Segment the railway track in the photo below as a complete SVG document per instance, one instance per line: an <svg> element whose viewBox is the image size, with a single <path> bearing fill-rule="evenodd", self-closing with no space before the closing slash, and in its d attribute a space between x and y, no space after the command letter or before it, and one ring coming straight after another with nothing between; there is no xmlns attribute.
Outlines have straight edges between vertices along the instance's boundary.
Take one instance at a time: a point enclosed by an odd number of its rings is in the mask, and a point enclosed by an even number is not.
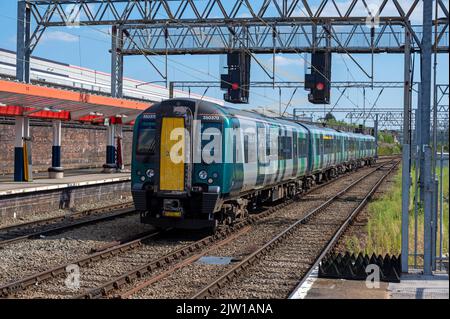
<svg viewBox="0 0 450 319"><path fill-rule="evenodd" d="M249 230L249 227L271 215L273 212L285 207L293 202L287 202L270 209L264 213L253 217L248 221L239 224L232 228L228 229L228 233L222 234L215 238L206 238L185 247L182 249L187 253L184 255L178 255L179 251L169 255L153 260L146 264L136 268L95 288L88 290L76 298L99 298L108 296L115 291L120 292L114 297L127 298L139 291L167 277L186 266L192 264L207 253L224 245L231 243L236 239ZM143 277L150 277L141 283L127 291L121 293L122 287L133 283L136 279L140 279ZM341 179L337 179L325 184L321 185L310 192L320 192L320 189L336 182Z"/></svg>
<svg viewBox="0 0 450 319"><path fill-rule="evenodd" d="M287 297L297 282L300 287L325 255L334 247L341 235L356 216L365 206L384 180L400 162L393 160L359 179L306 215L278 234L271 240L217 278L191 296L193 299L213 297L226 298L274 298ZM364 183L370 185L369 190L365 192L354 188Z"/></svg>
<svg viewBox="0 0 450 319"><path fill-rule="evenodd" d="M35 238L42 236L46 236L60 232L100 222L107 221L117 218L124 217L134 213L134 206L132 202L128 202L109 206L101 208L92 209L80 212L74 213L69 216L61 216L44 219L0 228L0 247L25 240ZM96 216L101 214L103 216Z"/></svg>
<svg viewBox="0 0 450 319"><path fill-rule="evenodd" d="M293 202L289 201L267 209L266 211L232 227L224 230L213 236L209 236L188 244L176 242L168 245L164 240L159 247L156 239L163 235L159 233L146 233L131 240L112 243L94 250L91 255L75 260L13 282L0 286L0 296L5 297L15 295L23 298L36 297L65 297L94 298L105 297L140 278L158 273L163 278L171 273L171 268L174 264L177 269L181 268L180 262L187 264L196 260L201 255L214 248L229 243L248 230L250 226ZM80 295L64 288L64 276L67 266L74 264L80 266L83 274L82 281L87 284L81 288L85 291ZM310 193L334 184L342 178L339 178L313 188ZM115 264L124 266L117 266L117 271L107 271L108 267ZM26 289L33 286L33 290L40 290L36 293L27 293ZM152 246L143 245L152 238ZM46 282L56 282L48 289ZM146 286L147 280L141 285ZM122 297L129 296L125 293Z"/></svg>
<svg viewBox="0 0 450 319"><path fill-rule="evenodd" d="M97 297L106 296L110 291L115 290L119 292L114 297L125 298L140 296L143 298L181 298L191 296L187 292L196 290L196 286L207 278L216 277L220 277L222 267L226 268L228 266L206 266L198 263L199 259L206 256L209 252L220 250L221 246L234 245L240 245L234 241L243 236L243 233L250 233L247 227L244 231L237 232L232 240L219 241L204 249L182 260L159 272L154 272L149 278L125 291L120 288L131 282L118 282L112 281L106 290L94 290L80 297ZM345 189L348 190L356 185L378 170L376 169L367 174L365 174L350 186ZM261 221L261 227L268 224ZM337 196L341 196L344 191L340 191ZM327 201L325 205L329 205L332 201ZM110 285L114 283L115 287ZM238 294L235 298L239 298ZM250 238L253 235L249 234Z"/></svg>

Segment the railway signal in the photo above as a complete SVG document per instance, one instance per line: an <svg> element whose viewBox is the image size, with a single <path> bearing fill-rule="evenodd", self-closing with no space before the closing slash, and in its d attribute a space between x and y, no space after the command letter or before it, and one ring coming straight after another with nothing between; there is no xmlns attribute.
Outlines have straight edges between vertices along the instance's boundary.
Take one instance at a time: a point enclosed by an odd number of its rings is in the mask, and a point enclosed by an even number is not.
<svg viewBox="0 0 450 319"><path fill-rule="evenodd" d="M330 91L331 87L330 83L331 77L331 52L317 52L312 54L311 70L311 74L306 74L305 79L305 89L310 90L308 97L309 102L315 104L330 104Z"/></svg>
<svg viewBox="0 0 450 319"><path fill-rule="evenodd" d="M251 56L245 52L232 52L227 55L228 74L221 74L221 88L227 91L224 95L224 100L231 103L240 104L249 103L250 75L250 66Z"/></svg>

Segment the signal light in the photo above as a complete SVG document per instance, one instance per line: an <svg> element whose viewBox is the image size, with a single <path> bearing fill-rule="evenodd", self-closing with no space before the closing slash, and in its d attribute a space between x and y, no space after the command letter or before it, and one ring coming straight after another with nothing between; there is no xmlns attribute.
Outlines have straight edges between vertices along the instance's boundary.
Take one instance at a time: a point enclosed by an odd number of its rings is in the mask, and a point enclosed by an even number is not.
<svg viewBox="0 0 450 319"><path fill-rule="evenodd" d="M221 74L221 89L228 91L224 95L224 100L231 103L249 103L250 75L250 64L251 56L243 51L235 51L237 52L232 52L227 55L228 74Z"/></svg>
<svg viewBox="0 0 450 319"><path fill-rule="evenodd" d="M330 86L331 74L331 52L316 52L312 54L311 63L312 67L311 70L311 74L305 74L305 89L309 90L308 99L310 103L317 104L330 104L330 92L331 84Z"/></svg>

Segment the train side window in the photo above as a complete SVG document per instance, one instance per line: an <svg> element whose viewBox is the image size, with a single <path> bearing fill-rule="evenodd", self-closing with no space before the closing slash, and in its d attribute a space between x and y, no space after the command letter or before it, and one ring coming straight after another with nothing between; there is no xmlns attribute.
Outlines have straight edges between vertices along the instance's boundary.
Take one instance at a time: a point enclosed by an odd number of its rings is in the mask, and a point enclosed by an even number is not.
<svg viewBox="0 0 450 319"><path fill-rule="evenodd" d="M300 141L299 141L301 144L301 149L299 145L299 153L300 153L299 157L306 157L307 155L306 156L306 152L308 145L306 144L307 142L306 137L301 137Z"/></svg>
<svg viewBox="0 0 450 319"><path fill-rule="evenodd" d="M284 136L279 135L278 138L278 157L280 160L284 159L284 145L285 139L284 141Z"/></svg>
<svg viewBox="0 0 450 319"><path fill-rule="evenodd" d="M233 164L236 164L237 162L237 150L236 135L234 135L233 138Z"/></svg>
<svg viewBox="0 0 450 319"><path fill-rule="evenodd" d="M292 159L292 137L288 136L286 136L285 139L285 158L288 159Z"/></svg>
<svg viewBox="0 0 450 319"><path fill-rule="evenodd" d="M297 156L298 158L303 157L303 150L302 139L299 137L298 136L297 143Z"/></svg>
<svg viewBox="0 0 450 319"><path fill-rule="evenodd" d="M249 139L248 135L244 135L244 161L245 163L249 163Z"/></svg>
<svg viewBox="0 0 450 319"><path fill-rule="evenodd" d="M317 154L321 155L320 154L322 153L321 144L321 137L320 134L316 140L317 145L316 149L317 147Z"/></svg>
<svg viewBox="0 0 450 319"><path fill-rule="evenodd" d="M293 152L293 158L295 158L295 159L299 157L298 154L298 144L297 146L298 141L297 137L297 133L295 130L293 133L292 146L293 150L292 154Z"/></svg>
<svg viewBox="0 0 450 319"><path fill-rule="evenodd" d="M248 139L248 145L247 149L248 149L247 153L248 163L256 163L257 161L257 145L256 134L250 134L246 135Z"/></svg>
<svg viewBox="0 0 450 319"><path fill-rule="evenodd" d="M330 140L327 136L324 140L324 154L329 154L330 152Z"/></svg>

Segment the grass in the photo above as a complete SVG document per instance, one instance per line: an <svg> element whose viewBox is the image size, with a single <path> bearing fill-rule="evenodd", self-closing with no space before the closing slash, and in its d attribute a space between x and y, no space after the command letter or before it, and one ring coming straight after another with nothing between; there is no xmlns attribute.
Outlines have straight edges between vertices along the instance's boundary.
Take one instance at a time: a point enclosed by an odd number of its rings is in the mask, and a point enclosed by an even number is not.
<svg viewBox="0 0 450 319"><path fill-rule="evenodd" d="M362 252L370 254L374 253L383 255L387 253L396 255L400 254L401 248L401 168L395 176L393 185L383 196L370 203L368 207L368 211L370 216L367 226L367 237L365 243L361 243L360 239L355 236L347 240L346 245L348 250L355 253ZM449 190L449 170L447 166L444 170L444 175L443 179L444 183L444 229L443 252L448 254L449 224L449 206L448 202ZM423 253L423 230L424 220L423 209L418 209L418 253ZM411 197L410 208L410 244L410 252L413 252L414 246L414 199ZM414 184L411 188L411 193L413 198ZM437 241L439 246L439 232ZM415 178L413 173L413 184ZM439 247L436 252L439 253Z"/></svg>
<svg viewBox="0 0 450 319"><path fill-rule="evenodd" d="M396 155L401 153L401 148L399 144L393 144L379 143L378 151L378 155L381 156L385 156Z"/></svg>
<svg viewBox="0 0 450 319"><path fill-rule="evenodd" d="M396 155L401 153L401 147L399 143L395 142L394 136L392 134L385 132L379 132L378 135L378 155L381 156L385 156Z"/></svg>

